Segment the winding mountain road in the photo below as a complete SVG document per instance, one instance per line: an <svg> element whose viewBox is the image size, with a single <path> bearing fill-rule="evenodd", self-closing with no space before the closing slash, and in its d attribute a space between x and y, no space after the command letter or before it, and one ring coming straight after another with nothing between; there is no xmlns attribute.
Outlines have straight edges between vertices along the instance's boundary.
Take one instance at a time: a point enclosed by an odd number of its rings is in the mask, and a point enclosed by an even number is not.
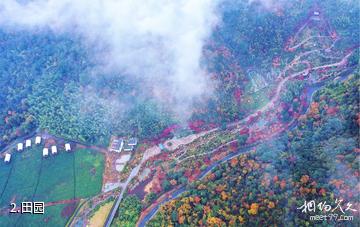
<svg viewBox="0 0 360 227"><path fill-rule="evenodd" d="M263 107L254 113L249 115L245 118L239 121L229 124L228 126L232 127L248 121L251 118L257 116L258 112L264 112L270 109L275 107L275 104L279 101L281 93L287 81L297 78L301 76L309 76L313 70L326 69L332 67L342 67L346 65L349 57L353 54L355 48L354 48L346 54L341 60L337 62L315 67L313 67L306 61L301 61L304 63L308 63L306 69L288 76L284 77L286 71L290 69L294 64L289 65L291 66L286 66L284 70L279 77L281 79L278 84L274 95L268 103ZM144 211L142 213L137 223L137 227L143 227L156 213L159 210L160 206L168 201L177 197L186 191L184 186L175 190L170 193L165 193L166 196L161 196L159 202L159 199ZM198 177L198 179L201 179L208 174L212 170L219 165L239 155L249 151L259 143L254 143L237 151L226 156L220 160L213 163L204 170ZM325 85L325 81L317 81L317 82L309 86L306 91L306 105L305 112L307 111L310 105L314 93ZM297 119L293 119L281 132L273 136L278 136L290 129L297 126ZM293 63L298 60L305 55L304 53L294 58ZM343 78L348 76L347 72L341 77ZM305 52L307 54L315 51Z"/></svg>
<svg viewBox="0 0 360 227"><path fill-rule="evenodd" d="M154 202L152 206L145 210L139 219L136 226L139 227L145 227L147 222L151 220L157 212L159 210L160 206L171 200L175 199L185 192L187 191L184 185L168 194L164 197L160 197L163 200ZM243 147L234 153L229 154L220 160L213 163L209 166L198 176L198 180L201 180L215 168L221 164L226 162L233 158L250 151L260 143L256 143L248 146ZM326 81L322 81L315 84L307 88L306 93L306 107L302 114L307 112L313 97L313 94L324 86ZM285 130L284 130L279 134L275 136L278 137L290 130L296 127L298 123L297 119L292 120L287 126ZM343 80L347 78L349 74L347 71L341 78Z"/></svg>

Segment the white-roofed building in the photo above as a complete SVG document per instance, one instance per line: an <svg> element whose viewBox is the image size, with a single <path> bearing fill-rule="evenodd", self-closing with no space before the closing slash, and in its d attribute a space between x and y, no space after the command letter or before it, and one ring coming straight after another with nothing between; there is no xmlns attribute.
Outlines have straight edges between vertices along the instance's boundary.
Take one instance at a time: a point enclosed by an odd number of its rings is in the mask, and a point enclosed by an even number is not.
<svg viewBox="0 0 360 227"><path fill-rule="evenodd" d="M113 151L117 152L121 152L123 148L124 144L124 140L122 139L116 139L112 141L111 148L110 150Z"/></svg>
<svg viewBox="0 0 360 227"><path fill-rule="evenodd" d="M71 147L69 143L66 143L65 146L65 151L71 151Z"/></svg>
<svg viewBox="0 0 360 227"><path fill-rule="evenodd" d="M31 147L31 140L29 139L28 138L25 142L25 146L26 148Z"/></svg>
<svg viewBox="0 0 360 227"><path fill-rule="evenodd" d="M4 161L5 163L9 163L11 159L11 154L6 153L5 156Z"/></svg>
<svg viewBox="0 0 360 227"><path fill-rule="evenodd" d="M36 136L35 139L35 144L41 144L41 137L40 136Z"/></svg>
<svg viewBox="0 0 360 227"><path fill-rule="evenodd" d="M130 138L128 142L128 145L131 146L136 146L138 142L137 138Z"/></svg>
<svg viewBox="0 0 360 227"><path fill-rule="evenodd" d="M51 153L53 154L57 154L57 147L55 145L51 147Z"/></svg>
<svg viewBox="0 0 360 227"><path fill-rule="evenodd" d="M47 157L49 155L49 151L48 148L43 148L43 157Z"/></svg>
<svg viewBox="0 0 360 227"><path fill-rule="evenodd" d="M18 143L17 145L17 149L18 151L22 151L23 149L23 143Z"/></svg>

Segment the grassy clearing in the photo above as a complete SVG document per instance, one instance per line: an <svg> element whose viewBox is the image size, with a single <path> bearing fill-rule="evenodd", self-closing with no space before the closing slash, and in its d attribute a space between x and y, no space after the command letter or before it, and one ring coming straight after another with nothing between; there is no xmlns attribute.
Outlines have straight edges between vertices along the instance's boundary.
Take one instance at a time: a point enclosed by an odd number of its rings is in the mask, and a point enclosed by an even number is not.
<svg viewBox="0 0 360 227"><path fill-rule="evenodd" d="M42 148L38 147L34 147L21 153L14 153L12 157L12 161L8 166L0 162L0 181L1 191L5 190L0 201L0 208L8 207L11 201L14 201L19 207L22 201L44 201L45 203L76 198L83 198L95 195L101 191L102 181L102 176L104 169L104 156L95 151L84 149L68 153L62 151L57 155L42 159ZM70 215L72 210L66 205L57 205L46 207L44 215L31 215L25 214L18 219L19 215L4 216L0 216L0 226L12 226L15 224L22 227L26 222L26 226L37 226L45 224L47 226L63 226ZM62 209L67 207L66 215L62 214ZM7 185L6 182L9 175L9 179ZM9 173L12 167L11 173Z"/></svg>
<svg viewBox="0 0 360 227"><path fill-rule="evenodd" d="M105 161L103 155L95 151L89 150L85 150L81 149L74 153L75 157L75 163L76 185L76 197L87 197L95 195L101 191L102 183L102 177L104 169L104 165Z"/></svg>
<svg viewBox="0 0 360 227"><path fill-rule="evenodd" d="M98 209L90 220L89 226L92 227L100 227L104 226L104 224L108 215L110 212L113 205L114 201L113 201L106 203L99 208L99 211Z"/></svg>
<svg viewBox="0 0 360 227"><path fill-rule="evenodd" d="M266 87L256 92L244 96L242 100L242 107L247 111L256 111L256 110L261 108L267 104L270 100L268 96L268 93L271 91L272 87L270 86L268 87Z"/></svg>

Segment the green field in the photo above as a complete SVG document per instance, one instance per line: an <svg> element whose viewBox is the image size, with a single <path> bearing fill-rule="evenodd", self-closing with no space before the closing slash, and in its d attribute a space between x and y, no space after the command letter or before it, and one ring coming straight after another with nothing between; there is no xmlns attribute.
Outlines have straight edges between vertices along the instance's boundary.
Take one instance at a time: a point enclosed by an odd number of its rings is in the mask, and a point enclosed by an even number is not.
<svg viewBox="0 0 360 227"><path fill-rule="evenodd" d="M11 163L7 165L2 162L0 164L0 187L1 192L0 207L8 207L11 201L15 201L18 206L24 201L33 201L55 202L55 201L89 197L95 195L101 191L102 180L102 176L104 168L104 158L102 154L92 150L81 149L70 153L61 152L57 155L42 159L42 155L41 148L33 148L20 153L13 153ZM48 226L62 226L65 224L69 214L64 214L63 209L69 204L46 207L44 215L25 215L0 216L0 226L9 226L15 224L19 226L23 224L27 226L39 226L40 224Z"/></svg>
<svg viewBox="0 0 360 227"><path fill-rule="evenodd" d="M47 226L64 226L66 223L67 219L68 218L61 215L62 211L67 205L61 204L63 205L57 205L49 207L46 208L45 214L34 214L36 215L29 214L25 214L17 215L19 214L14 214L7 216L1 216L0 223L1 226L24 226L28 227Z"/></svg>

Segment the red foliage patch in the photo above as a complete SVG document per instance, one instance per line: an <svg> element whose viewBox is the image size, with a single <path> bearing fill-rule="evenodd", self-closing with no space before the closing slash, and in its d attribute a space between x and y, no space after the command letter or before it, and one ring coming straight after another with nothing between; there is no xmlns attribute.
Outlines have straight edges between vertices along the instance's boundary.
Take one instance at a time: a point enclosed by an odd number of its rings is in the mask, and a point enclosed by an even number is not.
<svg viewBox="0 0 360 227"><path fill-rule="evenodd" d="M249 133L249 128L246 127L240 130L240 135L244 135Z"/></svg>
<svg viewBox="0 0 360 227"><path fill-rule="evenodd" d="M197 133L202 131L202 128L204 124L204 121L200 120L196 120L196 121L189 122L188 124L190 129Z"/></svg>
<svg viewBox="0 0 360 227"><path fill-rule="evenodd" d="M166 138L170 136L171 134L172 133L181 126L178 125L176 124L172 125L171 125L165 129L163 131L160 136L160 138Z"/></svg>
<svg viewBox="0 0 360 227"><path fill-rule="evenodd" d="M338 112L338 108L336 107L330 107L326 110L328 115L333 115L337 113Z"/></svg>
<svg viewBox="0 0 360 227"><path fill-rule="evenodd" d="M258 116L252 116L248 119L247 124L251 124L255 122L256 122L256 121L258 118Z"/></svg>

